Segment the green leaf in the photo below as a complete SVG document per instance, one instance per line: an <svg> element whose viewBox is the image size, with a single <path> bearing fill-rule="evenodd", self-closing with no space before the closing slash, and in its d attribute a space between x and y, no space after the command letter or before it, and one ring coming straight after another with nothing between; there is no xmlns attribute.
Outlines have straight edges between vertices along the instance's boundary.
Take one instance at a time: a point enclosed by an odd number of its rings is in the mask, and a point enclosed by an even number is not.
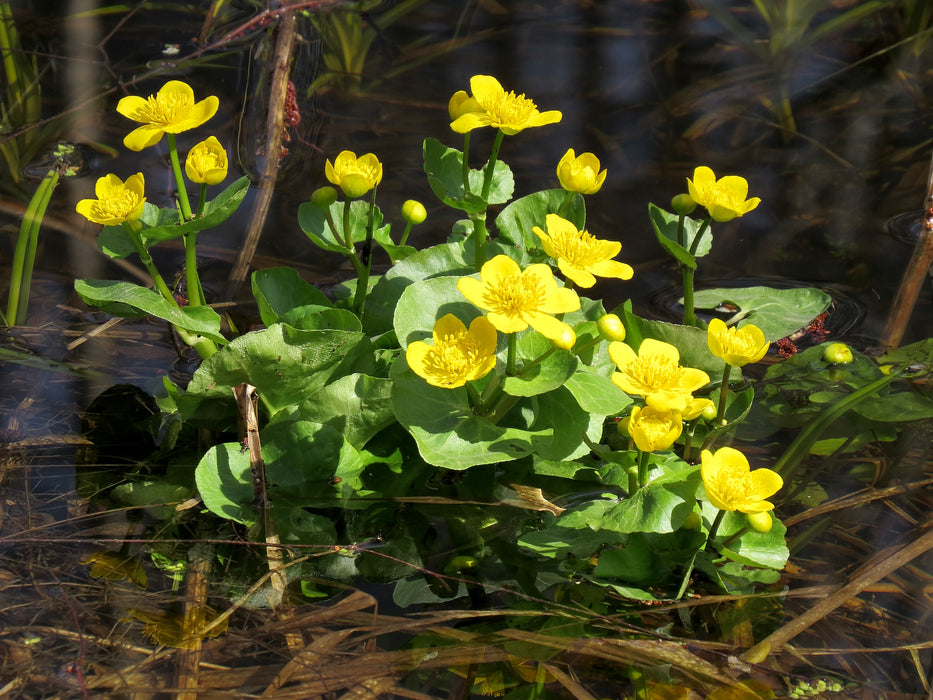
<svg viewBox="0 0 933 700"><path fill-rule="evenodd" d="M619 413L632 402L632 398L618 387L605 373L595 368L581 365L573 375L566 381L565 386L576 399L582 410L603 415L614 415Z"/></svg>
<svg viewBox="0 0 933 700"><path fill-rule="evenodd" d="M785 541L786 527L774 516L771 530L765 534L750 529L737 539L729 543L728 547L717 545L722 554L732 560L745 565L771 568L781 570L785 565L790 554ZM739 512L727 512L717 534L717 542L724 542L732 535L747 526L747 516ZM704 514L708 513L709 504L704 503Z"/></svg>
<svg viewBox="0 0 933 700"><path fill-rule="evenodd" d="M144 245L147 249L161 241L177 239L185 235L216 227L222 223L234 213L244 198L249 186L249 178L244 176L231 184L211 201L206 203L202 216L182 224L166 225L158 225L148 228L143 228L140 233Z"/></svg>
<svg viewBox="0 0 933 700"><path fill-rule="evenodd" d="M531 402L534 412L534 420L530 429L538 431L531 437L535 455L543 459L553 461L569 461L583 456L589 453L590 449L584 440L584 436L592 442L598 441L601 437L604 416L583 411L567 388L562 387L532 398ZM549 427L553 430L553 435L545 436Z"/></svg>
<svg viewBox="0 0 933 700"><path fill-rule="evenodd" d="M162 319L181 329L200 335L222 344L227 342L220 332L221 318L214 310L206 306L192 307L178 307L153 290L126 282L86 279L75 280L74 288L85 302L115 316L126 318L137 318L148 315Z"/></svg>
<svg viewBox="0 0 933 700"><path fill-rule="evenodd" d="M427 138L423 145L424 168L430 186L435 195L448 206L470 213L484 212L489 204L499 204L509 201L514 190L514 179L510 169L502 160L496 160L488 200L484 201L480 195L485 177L484 171L470 170L468 176L470 192L464 190L462 169L463 155L460 151L446 147L437 139Z"/></svg>
<svg viewBox="0 0 933 700"><path fill-rule="evenodd" d="M296 269L289 267L277 267L254 271L251 277L252 289L264 325L270 326L282 319L284 315L295 308L310 305L333 306L325 294L301 278Z"/></svg>
<svg viewBox="0 0 933 700"><path fill-rule="evenodd" d="M393 242L390 232L390 226L388 225L379 229L374 232L374 239L379 245L388 255L393 265L398 262L416 253L417 249L408 245L398 245Z"/></svg>
<svg viewBox="0 0 933 700"><path fill-rule="evenodd" d="M273 415L285 407L297 405L337 378L366 368L371 363L372 349L368 340L359 332L336 330L299 330L283 324L275 324L269 328L244 334L204 361L196 371L185 395L179 398L179 403L186 415L194 417L202 400L217 397L233 403L232 387L245 382L256 387L263 406Z"/></svg>
<svg viewBox="0 0 933 700"><path fill-rule="evenodd" d="M240 443L224 443L210 447L199 462L195 470L196 484L204 506L218 516L251 526L255 520L255 512L251 505L254 495L249 457L247 452L242 451Z"/></svg>
<svg viewBox="0 0 933 700"><path fill-rule="evenodd" d="M392 266L373 288L368 297L363 320L364 327L370 335L376 335L392 328L397 305L402 294L407 287L417 281L441 276L468 275L474 272L473 266L464 257L463 242L441 244L425 249Z"/></svg>
<svg viewBox="0 0 933 700"><path fill-rule="evenodd" d="M692 511L696 502L696 492L700 483L698 466L686 466L653 479L645 486L604 513L599 523L600 528L622 533L641 532L663 533L677 531L681 526L688 513Z"/></svg>
<svg viewBox="0 0 933 700"><path fill-rule="evenodd" d="M739 326L750 323L760 328L768 341L773 342L789 335L808 324L817 316L828 308L832 297L819 289L805 288L778 289L760 286L755 287L700 290L695 293L694 302L695 309L716 309L724 303L730 303L738 307L741 320Z"/></svg>
<svg viewBox="0 0 933 700"><path fill-rule="evenodd" d="M392 365L391 377L394 382L392 397L396 418L414 438L423 459L430 464L456 470L463 470L472 466L513 460L531 453L533 449L532 439L550 437L554 431L551 426L535 431L500 426L474 415L469 405L465 388L445 389L431 386L409 369L403 356Z"/></svg>
<svg viewBox="0 0 933 700"><path fill-rule="evenodd" d="M359 450L378 432L395 421L391 398L392 381L388 379L373 377L363 374L356 373L339 378L300 402L295 416L329 425L339 431L350 444Z"/></svg>
<svg viewBox="0 0 933 700"><path fill-rule="evenodd" d="M298 222L300 227L311 240L322 249L347 255L350 251L344 230L344 216L345 202L335 201L326 211L312 202L301 203L298 208ZM371 203L361 200L355 200L350 203L349 226L353 244L365 241ZM374 236L385 238L389 237L388 226L382 227L383 215L379 208L375 207L373 213L373 222ZM326 216L329 211L330 222ZM330 227L332 222L335 228Z"/></svg>
<svg viewBox="0 0 933 700"><path fill-rule="evenodd" d="M545 229L546 214L558 212L567 194L564 189L550 189L527 195L510 203L496 218L495 225L499 236L514 245L528 251L537 248L542 248L541 240L532 230L534 226ZM565 217L581 230L585 228L585 205L583 196L577 195Z"/></svg>
<svg viewBox="0 0 933 700"><path fill-rule="evenodd" d="M704 231L695 253L691 254L690 249L703 222L688 217L684 217L684 246L680 245L678 237L679 215L665 211L653 204L649 204L649 218L657 239L661 246L681 264L691 269L697 269L696 258L702 257L710 253L713 237L710 225Z"/></svg>
<svg viewBox="0 0 933 700"><path fill-rule="evenodd" d="M448 313L452 313L468 327L474 318L483 315L481 311L466 299L456 286L460 276L447 276L432 278L415 282L405 288L398 301L394 317L394 328L399 343L404 350L413 341L431 339L435 322Z"/></svg>
<svg viewBox="0 0 933 700"><path fill-rule="evenodd" d="M573 375L579 363L575 355L566 350L554 349L552 342L540 334L532 330L522 333L517 340L517 352L524 362L517 376L506 376L502 384L505 393L514 396L533 396L545 393L564 385L567 380ZM530 364L537 358L550 352L540 363Z"/></svg>

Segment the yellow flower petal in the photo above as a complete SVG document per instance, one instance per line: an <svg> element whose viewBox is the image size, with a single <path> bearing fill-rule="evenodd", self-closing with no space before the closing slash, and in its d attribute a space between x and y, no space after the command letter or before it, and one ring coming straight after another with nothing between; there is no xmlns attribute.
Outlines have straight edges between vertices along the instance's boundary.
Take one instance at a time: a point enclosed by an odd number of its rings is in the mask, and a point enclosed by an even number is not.
<svg viewBox="0 0 933 700"><path fill-rule="evenodd" d="M746 199L748 191L748 184L744 177L736 176L726 176L717 181L712 170L705 166L700 166L695 169L692 180L687 178L688 191L691 198L706 208L712 219L718 222L726 222L741 216L757 207L760 202L760 198Z"/></svg>
<svg viewBox="0 0 933 700"><path fill-rule="evenodd" d="M752 472L744 455L739 451L730 447L722 447L714 453L704 449L701 454L701 475L709 502L720 510L737 511L748 513L757 513L771 510L775 506L765 499L777 492L783 485L783 481L777 473L769 469L759 469Z"/></svg>
<svg viewBox="0 0 933 700"><path fill-rule="evenodd" d="M600 162L594 154L587 152L577 157L573 149L569 149L560 160L557 169L557 175L562 188L571 192L578 192L582 194L594 194L599 191L605 179L607 170L600 171Z"/></svg>
<svg viewBox="0 0 933 700"><path fill-rule="evenodd" d="M113 226L139 219L143 212L145 203L143 173L138 173L127 178L125 183L116 175L110 174L98 179L95 185L95 192L97 199L81 199L75 206L77 212L94 223Z"/></svg>
<svg viewBox="0 0 933 700"><path fill-rule="evenodd" d="M121 99L117 106L117 112L126 117L143 125L130 132L124 139L124 145L131 150L137 151L160 142L163 133L180 133L200 126L215 114L220 103L216 96L210 96L196 103L192 88L182 81L172 80L164 84L157 94L144 99L137 96L128 96Z"/></svg>
<svg viewBox="0 0 933 700"><path fill-rule="evenodd" d="M578 230L573 223L555 214L547 214L546 219L546 231L536 226L531 229L539 238L546 253L557 261L559 269L568 278L581 287L588 288L595 284L595 276L631 279L634 270L629 266L611 259L621 251L621 242L597 239L587 232Z"/></svg>
<svg viewBox="0 0 933 700"><path fill-rule="evenodd" d="M473 98L482 111L472 111L460 114L451 124L451 129L458 133L466 133L480 127L489 126L500 129L506 135L513 135L524 129L558 122L563 117L559 111L539 112L534 102L524 96L510 92L506 93L497 79L491 76L475 75L470 80Z"/></svg>
<svg viewBox="0 0 933 700"><path fill-rule="evenodd" d="M739 367L760 361L767 352L769 344L761 330L752 324L747 324L740 328L726 326L725 322L717 318L710 320L708 328L708 346L712 354L722 359L731 366Z"/></svg>
<svg viewBox="0 0 933 700"><path fill-rule="evenodd" d="M328 159L325 164L325 175L329 182L340 187L346 196L350 198L359 198L380 184L383 173L382 165L376 156L371 153L364 154L358 158L354 152L344 149L335 159L333 163Z"/></svg>
<svg viewBox="0 0 933 700"><path fill-rule="evenodd" d="M679 437L682 431L683 423L680 413L676 411L661 411L648 407L636 407L632 411L626 426L628 433L633 439L638 449L644 452L651 452L669 449Z"/></svg>
<svg viewBox="0 0 933 700"><path fill-rule="evenodd" d="M433 331L433 346L421 341L411 342L406 351L406 360L410 368L430 384L443 388L459 388L467 382L483 377L495 367L496 332L489 321L482 317L473 320L469 330L455 315L447 314L436 322Z"/></svg>
<svg viewBox="0 0 933 700"><path fill-rule="evenodd" d="M194 183L213 185L219 184L226 178L228 166L228 160L226 151L215 136L211 136L194 146L189 152L186 158L185 165L186 176Z"/></svg>
<svg viewBox="0 0 933 700"><path fill-rule="evenodd" d="M679 351L673 345L654 339L649 338L642 341L637 354L625 343L610 343L609 350L610 357L620 370L612 375L612 381L627 393L645 397L648 404L659 410L684 410L693 392L709 382L709 376L700 369L679 366Z"/></svg>

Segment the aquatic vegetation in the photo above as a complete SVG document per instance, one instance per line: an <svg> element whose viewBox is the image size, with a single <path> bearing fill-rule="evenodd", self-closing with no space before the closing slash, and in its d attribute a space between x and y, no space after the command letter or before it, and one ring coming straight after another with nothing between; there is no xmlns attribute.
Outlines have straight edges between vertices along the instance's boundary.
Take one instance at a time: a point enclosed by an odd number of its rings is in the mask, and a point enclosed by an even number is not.
<svg viewBox="0 0 933 700"><path fill-rule="evenodd" d="M398 606L463 599L480 608L489 589L514 602L509 614L546 595L561 603L573 639L586 640L585 624L633 601L675 601L698 591L748 594L778 581L790 555L780 509L800 491L796 468L807 454L847 449L828 428L858 412L859 431L873 432L908 395L914 416L933 417L933 396L903 385L910 366L929 372L931 349L925 345L877 360L852 351L849 360L818 345L768 367L760 384L740 372L764 359L772 343L805 326L827 309L830 299L819 290L732 289L684 290L684 324L641 319L630 301L608 310L598 295L603 277L638 285L634 269L615 259L622 242L597 239L586 231L587 200L608 178L595 155L567 151L555 170L559 186L516 198L513 172L498 156L505 137L533 138L530 127L559 123L559 112L543 112L489 76L473 76L471 91L455 93L449 104L452 130L464 134L463 151L426 138L422 151L425 175L438 204L463 214L445 241L419 250L407 242L411 227L429 220L426 206L410 199L392 217L379 208L379 183L396 175L374 154L342 150L321 169L327 182L298 207L298 224L311 244L348 259L356 275L326 294L287 266L256 270L250 280L263 327L240 334L222 327L218 313L205 305L191 256L187 304L168 292L147 251L158 242L182 238L193 255L196 234L232 214L247 188L238 180L207 202L205 189L224 180L227 153L210 138L189 150L186 172L201 188L201 202L191 215L143 199L142 179L107 177L95 203L109 202L98 242L114 258L137 253L155 280L156 291L115 281L78 280L74 286L86 301L116 315L147 314L171 323L203 358L186 386L164 378L157 402L160 455L196 464L195 472L166 469L202 505L165 516L219 533L216 546L250 606L275 606L289 594L309 600L324 598L361 577L391 586ZM740 218L758 206L741 176L720 179L701 165L668 212L652 204L648 215L661 247L691 274L713 245L713 225ZM799 439L775 462L741 448L743 442L781 428L798 431ZM526 673L543 680L549 668L515 668L497 664L474 675L481 687L499 691L519 684ZM497 130L488 157L471 168L469 131L486 126ZM197 638L211 614L197 618L195 627L142 617L150 634L160 624L174 633L155 639ZM132 472L112 497L145 503L153 480ZM227 543L249 541L267 553L262 574ZM549 639L553 622L537 611L527 633ZM370 273L376 255L391 261L382 275ZM424 631L425 656L442 647ZM690 218L697 204L707 209L703 219Z"/></svg>

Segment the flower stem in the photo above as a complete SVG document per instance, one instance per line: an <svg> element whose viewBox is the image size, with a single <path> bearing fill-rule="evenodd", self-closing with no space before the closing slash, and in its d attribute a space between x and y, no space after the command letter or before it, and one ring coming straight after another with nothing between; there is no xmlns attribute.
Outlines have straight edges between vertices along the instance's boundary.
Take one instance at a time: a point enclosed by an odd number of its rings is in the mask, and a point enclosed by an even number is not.
<svg viewBox="0 0 933 700"><path fill-rule="evenodd" d="M571 191L566 191L564 198L558 210L558 216L566 219L575 197L575 193Z"/></svg>
<svg viewBox="0 0 933 700"><path fill-rule="evenodd" d="M508 334L506 376L514 376L516 372L517 337L515 333Z"/></svg>
<svg viewBox="0 0 933 700"><path fill-rule="evenodd" d="M726 512L723 510L719 510L711 526L705 543L703 549L707 549L713 542Z"/></svg>
<svg viewBox="0 0 933 700"><path fill-rule="evenodd" d="M638 470L638 484L639 488L643 488L647 484L648 478L648 460L650 456L650 452L639 451Z"/></svg>
<svg viewBox="0 0 933 700"><path fill-rule="evenodd" d="M147 270L152 278L157 291L168 301L175 307L179 306L173 295L155 266L152 258L148 251L142 242L140 235L133 227L131 223L124 222L123 228L133 244L144 266Z"/></svg>
<svg viewBox="0 0 933 700"><path fill-rule="evenodd" d="M691 256L695 256L699 246L702 237L706 230L709 226L711 221L711 217L707 216L696 233L691 243L689 251Z"/></svg>
<svg viewBox="0 0 933 700"><path fill-rule="evenodd" d="M520 372L517 373L521 376L529 370L539 364L555 352L558 348L552 345L552 347L533 360L523 364Z"/></svg>
<svg viewBox="0 0 933 700"><path fill-rule="evenodd" d="M477 390L470 382L466 382L465 387L467 391L471 405L475 415L484 415L485 407L481 397Z"/></svg>
<svg viewBox="0 0 933 700"><path fill-rule="evenodd" d="M479 272L486 261L486 246L488 234L485 224L485 211L481 212L471 213L469 217L473 225L474 253L475 260L474 265L476 271Z"/></svg>
<svg viewBox="0 0 933 700"><path fill-rule="evenodd" d="M185 258L185 270L188 301L188 305L193 307L203 305L205 301L197 270L196 253L196 232L192 232L184 236Z"/></svg>
<svg viewBox="0 0 933 700"><path fill-rule="evenodd" d="M483 200L488 202L488 198L492 183L494 171L499 150L504 137L504 132L500 129L496 134L488 162L485 169L483 188L481 196Z"/></svg>
<svg viewBox="0 0 933 700"><path fill-rule="evenodd" d="M683 325L688 326L697 326L697 320L694 307L694 283L695 269L682 264L681 268L683 293Z"/></svg>
<svg viewBox="0 0 933 700"><path fill-rule="evenodd" d="M206 203L207 187L206 183L201 183L198 206L195 218L199 218L202 216L204 208Z"/></svg>
<svg viewBox="0 0 933 700"><path fill-rule="evenodd" d="M366 233L360 256L360 274L358 278L353 308L358 317L362 318L363 310L367 293L371 269L372 251L374 232L374 217L376 193L376 189L374 186L367 218Z"/></svg>
<svg viewBox="0 0 933 700"><path fill-rule="evenodd" d="M726 405L728 393L729 379L731 371L731 366L727 363L724 367L719 397L719 404L715 421L716 426L722 425L726 408Z"/></svg>
<svg viewBox="0 0 933 700"><path fill-rule="evenodd" d="M466 132L464 136L464 144L462 156L462 173L464 193L470 193L469 178L469 174L470 170L469 165L470 132Z"/></svg>
<svg viewBox="0 0 933 700"><path fill-rule="evenodd" d="M685 248L685 223L686 215L683 214L679 215L677 236L678 240L678 244L683 248Z"/></svg>
<svg viewBox="0 0 933 700"><path fill-rule="evenodd" d="M167 133L167 137L170 159L177 186L179 198L179 203L184 221L192 220L192 214L184 180L181 169L176 144L175 134Z"/></svg>

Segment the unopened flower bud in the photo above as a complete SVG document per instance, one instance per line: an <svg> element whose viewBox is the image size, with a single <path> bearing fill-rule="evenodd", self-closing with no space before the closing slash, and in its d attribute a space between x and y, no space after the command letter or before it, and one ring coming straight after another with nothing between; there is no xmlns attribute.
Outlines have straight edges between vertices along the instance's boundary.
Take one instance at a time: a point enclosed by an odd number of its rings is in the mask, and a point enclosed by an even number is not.
<svg viewBox="0 0 933 700"><path fill-rule="evenodd" d="M615 314L606 314L601 317L597 323L598 329L602 337L609 341L624 341L626 334L625 328L619 316Z"/></svg>
<svg viewBox="0 0 933 700"><path fill-rule="evenodd" d="M314 191L311 196L311 202L316 206L322 209L326 209L337 200L337 192L334 187L326 186Z"/></svg>
<svg viewBox="0 0 933 700"><path fill-rule="evenodd" d="M701 519L700 514L695 511L691 511L686 517L681 527L682 530L698 530L701 525Z"/></svg>
<svg viewBox="0 0 933 700"><path fill-rule="evenodd" d="M671 202L671 205L675 213L686 216L693 212L697 205L697 203L688 193L683 193L674 197Z"/></svg>
<svg viewBox="0 0 933 700"><path fill-rule="evenodd" d="M403 203L401 211L402 215L406 222L416 225L424 222L427 216L426 208L419 202L415 200L408 200Z"/></svg>
<svg viewBox="0 0 933 700"><path fill-rule="evenodd" d="M773 524L773 520L770 512L766 511L751 513L747 514L749 525L753 530L762 533L766 533L770 531Z"/></svg>
<svg viewBox="0 0 933 700"><path fill-rule="evenodd" d="M824 349L823 358L825 362L832 364L847 364L853 361L853 355L852 351L845 343L835 342L827 345Z"/></svg>
<svg viewBox="0 0 933 700"><path fill-rule="evenodd" d="M571 350L576 342L576 335L573 329L569 326L565 326L560 335L556 338L552 339L552 342L557 348L565 350Z"/></svg>
<svg viewBox="0 0 933 700"><path fill-rule="evenodd" d="M700 417L704 420L708 422L714 420L717 414L717 409L715 405L711 402L708 404L706 404L700 414Z"/></svg>

